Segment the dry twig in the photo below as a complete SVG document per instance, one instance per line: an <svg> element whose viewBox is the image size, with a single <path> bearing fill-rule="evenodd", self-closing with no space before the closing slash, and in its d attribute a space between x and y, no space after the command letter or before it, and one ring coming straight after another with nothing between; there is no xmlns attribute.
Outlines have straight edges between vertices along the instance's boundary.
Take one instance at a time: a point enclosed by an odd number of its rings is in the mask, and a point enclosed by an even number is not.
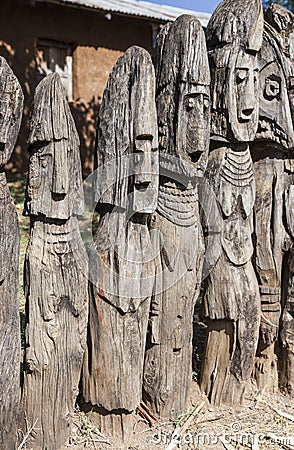
<svg viewBox="0 0 294 450"><path fill-rule="evenodd" d="M173 450L177 445L179 439L188 429L192 424L194 420L200 411L202 410L206 403L204 400L203 402L196 407L195 408L185 423L180 427L176 428L172 436L171 441L169 445L166 450Z"/></svg>
<svg viewBox="0 0 294 450"><path fill-rule="evenodd" d="M22 441L18 447L17 446L17 450L19 450L23 449L26 443L35 427L38 421L38 419L36 419L36 420L32 426L27 428L29 429L28 430L24 436Z"/></svg>
<svg viewBox="0 0 294 450"><path fill-rule="evenodd" d="M137 407L137 411L143 418L147 420L151 427L153 427L158 421L158 419L148 407L144 402L140 402L142 403Z"/></svg>

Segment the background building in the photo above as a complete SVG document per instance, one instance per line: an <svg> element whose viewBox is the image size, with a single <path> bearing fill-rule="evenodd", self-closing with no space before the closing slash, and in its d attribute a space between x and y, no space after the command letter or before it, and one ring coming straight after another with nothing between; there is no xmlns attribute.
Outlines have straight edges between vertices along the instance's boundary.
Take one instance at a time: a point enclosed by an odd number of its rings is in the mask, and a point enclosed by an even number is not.
<svg viewBox="0 0 294 450"><path fill-rule="evenodd" d="M0 54L5 57L19 79L25 95L25 105L23 123L14 155L7 168L13 173L24 173L27 169L27 143L30 106L36 83L49 72L56 71L61 75L76 122L81 141L81 153L85 175L92 170L93 152L96 122L102 95L110 70L120 55L130 46L135 44L144 47L153 55L156 35L162 25L184 13L194 14L205 27L211 15L134 0L1 0L0 11L1 22L0 43Z"/></svg>

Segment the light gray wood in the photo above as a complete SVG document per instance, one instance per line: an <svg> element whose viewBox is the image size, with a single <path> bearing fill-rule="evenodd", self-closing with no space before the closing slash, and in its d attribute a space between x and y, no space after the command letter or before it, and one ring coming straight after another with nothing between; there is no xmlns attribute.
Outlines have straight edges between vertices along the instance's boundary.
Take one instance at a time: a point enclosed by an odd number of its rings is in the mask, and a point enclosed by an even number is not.
<svg viewBox="0 0 294 450"><path fill-rule="evenodd" d="M281 353L281 384L284 390L291 389L294 374L290 362L293 349L291 337L293 324L290 319L291 314L292 264L292 249L293 241L291 212L293 208L293 175L294 171L292 151L294 144L292 82L294 74L293 70L293 21L294 15L281 5L271 5L265 14L266 22L262 47L259 58L260 76L260 99L259 122L256 138L252 151L256 180L255 228L256 238L256 256L254 261L260 289L262 313L260 335L255 374L259 388L267 388L270 392L278 389L278 341L280 324L282 336L281 343L284 348Z"/></svg>
<svg viewBox="0 0 294 450"><path fill-rule="evenodd" d="M0 56L0 296L1 300L0 319L0 334L1 338L0 351L0 402L1 406L0 427L0 448L13 449L16 443L16 434L19 415L20 358L20 328L18 294L18 269L19 247L19 229L16 209L10 195L5 173L4 166L9 160L15 145L21 123L23 108L23 94L19 82L4 58Z"/></svg>
<svg viewBox="0 0 294 450"><path fill-rule="evenodd" d="M210 101L209 85L210 77L204 33L199 22L191 16L183 15L161 33L158 40L157 59L157 106L159 130L160 166L160 181L157 211L152 217L150 226L156 260L155 286L151 304L144 370L144 401L157 416L168 419L186 410L192 376L192 327L194 306L199 294L204 252L204 241L199 212L197 175L203 175L206 165L209 145Z"/></svg>
<svg viewBox="0 0 294 450"><path fill-rule="evenodd" d="M257 128L258 108L251 108L256 100L255 95L258 84L258 69L256 57L253 57L261 47L263 26L263 13L261 1L257 0L247 0L243 1L223 0L216 9L209 22L206 31L208 51L212 76L212 116L211 135L213 140L236 142L246 142L253 141ZM243 79L246 71L248 76ZM246 89L246 95L243 94Z"/></svg>
<svg viewBox="0 0 294 450"><path fill-rule="evenodd" d="M239 404L250 389L260 322L260 301L258 285L251 261L253 250L253 208L255 200L255 183L252 162L248 143L254 139L258 124L258 106L259 92L257 55L262 43L263 21L262 2L257 0L224 0L218 7L210 19L207 29L207 43L212 79L212 113L211 146L206 174L207 179L213 189L220 208L220 220L222 224L221 249L219 257L206 280L203 301L203 314L208 320L208 332L200 384L202 389L213 404Z"/></svg>
<svg viewBox="0 0 294 450"><path fill-rule="evenodd" d="M68 107L64 90L59 75L51 74L41 81L36 89L30 131L30 164L26 198L26 212L31 218L30 236L25 259L25 291L27 316L24 383L22 400L25 416L25 423L22 427L35 425L30 443L35 448L57 449L66 443L72 423L86 342L86 332L88 313L87 255L79 231L78 220L74 212L81 211L83 200L81 191L77 191L81 184L81 167L79 151L79 142L74 122Z"/></svg>
<svg viewBox="0 0 294 450"><path fill-rule="evenodd" d="M128 49L115 65L110 75L104 94L98 120L96 153L98 169L95 176L94 193L101 217L90 255L91 298L88 331L88 343L82 379L84 400L95 406L102 432L108 432L111 428L114 436L126 440L132 430L130 416L142 400L142 383L144 355L148 318L154 275L151 241L147 221L150 214L156 208L158 187L158 153L157 122L155 100L155 76L151 58L147 51L135 46Z"/></svg>

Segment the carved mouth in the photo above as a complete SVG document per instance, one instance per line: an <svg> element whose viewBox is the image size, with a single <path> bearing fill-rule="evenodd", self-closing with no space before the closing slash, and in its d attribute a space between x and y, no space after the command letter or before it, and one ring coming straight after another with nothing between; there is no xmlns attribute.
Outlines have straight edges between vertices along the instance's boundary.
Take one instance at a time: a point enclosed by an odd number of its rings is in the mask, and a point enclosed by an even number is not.
<svg viewBox="0 0 294 450"><path fill-rule="evenodd" d="M146 192L146 191L148 188L150 184L149 182L144 182L142 183L136 183L135 186L136 190L140 191L141 192Z"/></svg>
<svg viewBox="0 0 294 450"><path fill-rule="evenodd" d="M52 193L52 199L55 201L60 201L64 200L66 194L64 193Z"/></svg>
<svg viewBox="0 0 294 450"><path fill-rule="evenodd" d="M254 115L254 108L250 108L246 109L242 109L240 112L241 113L239 117L238 118L240 123L246 123L252 120L252 118Z"/></svg>
<svg viewBox="0 0 294 450"><path fill-rule="evenodd" d="M189 153L189 157L191 160L191 162L195 163L199 161L200 155L201 157L202 152L198 151L197 152Z"/></svg>

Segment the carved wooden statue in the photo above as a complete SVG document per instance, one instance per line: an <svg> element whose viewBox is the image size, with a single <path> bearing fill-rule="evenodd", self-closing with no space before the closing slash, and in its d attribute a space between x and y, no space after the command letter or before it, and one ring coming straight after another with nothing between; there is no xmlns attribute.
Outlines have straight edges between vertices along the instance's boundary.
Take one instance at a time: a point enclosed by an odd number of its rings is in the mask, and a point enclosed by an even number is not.
<svg viewBox="0 0 294 450"><path fill-rule="evenodd" d="M157 67L157 106L159 130L160 168L160 183L157 209L151 220L151 227L156 258L155 290L152 296L145 361L143 389L145 402L157 415L163 418L173 417L187 408L187 403L192 376L192 328L194 305L199 295L204 249L204 245L199 213L197 186L197 175L203 176L208 156L210 119L210 96L209 89L210 77L204 32L198 20L189 15L182 15L159 35L159 43Z"/></svg>
<svg viewBox="0 0 294 450"><path fill-rule="evenodd" d="M283 385L287 389L287 371L291 370L287 355L293 355L293 320L290 316L294 313L291 289L291 273L289 293L287 290L287 271L292 268L291 256L288 252L293 242L293 224L292 211L294 202L293 185L294 168L293 153L294 138L293 121L294 102L292 96L294 78L293 59L293 14L280 5L272 5L267 11L262 48L259 57L260 79L260 98L259 121L255 144L252 149L256 182L255 226L256 240L256 249L255 264L261 296L261 306L262 310L260 334L255 373L259 388L277 389L278 382L277 361L277 344L281 315L281 308L285 305L282 327L282 340L285 348L284 357L285 367L280 371L284 378ZM294 372L292 368L292 384L293 385Z"/></svg>
<svg viewBox="0 0 294 450"><path fill-rule="evenodd" d="M79 139L59 75L50 74L40 82L35 91L29 139L30 163L26 196L25 213L31 217L30 239L28 244L25 261L25 289L27 314L24 387L23 392L23 402L27 425L33 426L34 448L58 449L65 444L69 434L78 388L86 341L86 333L88 310L87 256L80 236L76 214L82 213L83 207L83 196L80 190L82 182L79 149Z"/></svg>
<svg viewBox="0 0 294 450"><path fill-rule="evenodd" d="M96 152L98 169L95 184L95 194L98 210L101 214L99 227L95 236L90 261L90 276L92 281L88 333L88 353L85 358L83 374L83 394L85 401L95 405L101 430L127 440L132 413L141 402L144 354L148 319L154 272L151 242L147 222L149 215L155 210L158 190L158 153L157 122L155 100L155 78L153 65L149 53L135 46L128 49L115 65L111 73L105 90L99 115Z"/></svg>
<svg viewBox="0 0 294 450"><path fill-rule="evenodd" d="M283 281L287 280L287 290L282 299L282 311L280 335L280 342L282 346L279 355L279 382L281 390L292 397L294 397L294 259L293 238L294 234L293 221L293 178L291 183L286 194L287 201L291 199L291 208L288 202L287 208L289 224L291 223L291 229L289 225L289 228L292 238L290 250L288 254L288 265L286 275L283 273ZM288 195L291 191L292 198Z"/></svg>
<svg viewBox="0 0 294 450"><path fill-rule="evenodd" d="M1 300L0 317L0 334L1 338L0 353L0 403L1 407L0 424L0 447L9 450L15 449L18 416L20 376L20 328L18 294L18 269L19 247L19 231L17 213L8 189L4 167L10 158L17 138L22 118L23 94L18 81L4 58L0 56L0 296Z"/></svg>
<svg viewBox="0 0 294 450"><path fill-rule="evenodd" d="M258 285L251 261L253 250L252 236L253 228L253 209L255 198L255 185L253 167L248 144L254 139L258 123L258 76L257 55L262 43L263 19L262 1L258 0L224 0L218 7L210 19L207 29L207 41L212 77L212 112L211 148L206 175L214 191L220 205L220 220L224 221L221 240L222 250L217 262L207 278L203 303L203 313L208 319L208 333L201 377L201 387L213 404L239 404L250 384L258 338L260 315L260 302Z"/></svg>

